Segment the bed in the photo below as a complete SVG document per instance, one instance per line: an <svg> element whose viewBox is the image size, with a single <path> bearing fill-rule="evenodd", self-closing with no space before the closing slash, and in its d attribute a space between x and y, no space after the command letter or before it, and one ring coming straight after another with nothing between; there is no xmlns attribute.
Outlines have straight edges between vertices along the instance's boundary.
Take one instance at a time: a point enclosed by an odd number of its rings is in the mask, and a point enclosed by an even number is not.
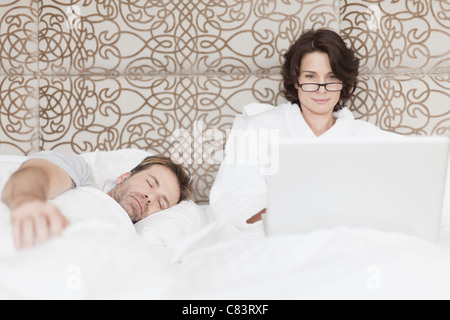
<svg viewBox="0 0 450 320"><path fill-rule="evenodd" d="M101 191L87 188L76 189L54 200L72 221L62 236L32 250L17 252L13 249L8 209L0 203L0 299L357 299L450 299L450 189L446 188L440 240L435 244L409 236L366 229L339 228L281 237L265 237L261 222L241 231L214 219L208 204L208 195L218 169L226 138L235 117L248 103L257 102L277 105L285 102L279 92L281 56L291 42L305 29L325 27L338 31L361 58L361 72L357 91L349 106L356 118L371 122L385 130L407 135L450 135L450 72L448 43L450 39L449 6L444 1L390 2L321 0L317 1L102 1L62 1L6 0L0 6L0 187L26 157L39 150L80 153L94 168L101 186L147 154L168 155L185 164L194 176L194 199L132 225Z"/></svg>
<svg viewBox="0 0 450 320"><path fill-rule="evenodd" d="M447 191L440 240L436 243L403 234L364 229L341 227L294 235L266 237L261 221L241 231L227 223L215 220L208 205L199 205L192 201L186 201L174 207L151 216L133 225L120 207L102 191L82 186L52 200L72 223L61 236L44 245L18 252L14 250L7 206L1 203L0 298L5 299L180 299L184 300L215 299L450 299L450 195ZM98 174L94 177L99 186L107 186L131 163L138 163L148 152L134 148L114 151L82 153ZM22 156L2 156L0 163L2 170L1 186L26 157Z"/></svg>

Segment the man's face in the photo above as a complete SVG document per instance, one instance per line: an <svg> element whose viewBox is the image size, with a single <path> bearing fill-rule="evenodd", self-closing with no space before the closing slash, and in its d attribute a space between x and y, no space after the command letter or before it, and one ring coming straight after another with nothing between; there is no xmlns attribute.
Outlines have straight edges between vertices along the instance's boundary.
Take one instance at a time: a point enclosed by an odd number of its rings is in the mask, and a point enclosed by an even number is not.
<svg viewBox="0 0 450 320"><path fill-rule="evenodd" d="M133 175L130 173L123 174L117 179L115 188L111 190L108 194L120 204L128 214L134 224L152 214L176 205L180 196L180 189L177 177L170 169L162 165L154 165L149 168Z"/></svg>

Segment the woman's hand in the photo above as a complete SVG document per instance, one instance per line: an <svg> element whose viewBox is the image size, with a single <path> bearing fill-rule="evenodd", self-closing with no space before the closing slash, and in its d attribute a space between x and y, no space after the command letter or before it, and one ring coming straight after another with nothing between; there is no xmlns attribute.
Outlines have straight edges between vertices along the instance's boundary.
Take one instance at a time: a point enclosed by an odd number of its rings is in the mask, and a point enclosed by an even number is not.
<svg viewBox="0 0 450 320"><path fill-rule="evenodd" d="M263 209L263 210L256 214L246 221L248 224L252 224L256 222L261 220L262 218L262 214L266 213L266 209Z"/></svg>

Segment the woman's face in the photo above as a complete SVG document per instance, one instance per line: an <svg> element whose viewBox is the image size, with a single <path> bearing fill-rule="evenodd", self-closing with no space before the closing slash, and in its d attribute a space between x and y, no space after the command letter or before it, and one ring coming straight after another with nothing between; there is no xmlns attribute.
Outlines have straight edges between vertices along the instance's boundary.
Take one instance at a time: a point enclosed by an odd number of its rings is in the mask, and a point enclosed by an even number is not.
<svg viewBox="0 0 450 320"><path fill-rule="evenodd" d="M332 71L328 55L322 52L312 52L312 53L305 54L301 62L300 71L300 75L298 80L300 84L313 83L323 84L328 83L343 82L336 78ZM334 92L327 91L322 85L317 92L305 92L296 85L297 90L302 112L305 113L320 115L332 115L333 109L340 99L340 91Z"/></svg>

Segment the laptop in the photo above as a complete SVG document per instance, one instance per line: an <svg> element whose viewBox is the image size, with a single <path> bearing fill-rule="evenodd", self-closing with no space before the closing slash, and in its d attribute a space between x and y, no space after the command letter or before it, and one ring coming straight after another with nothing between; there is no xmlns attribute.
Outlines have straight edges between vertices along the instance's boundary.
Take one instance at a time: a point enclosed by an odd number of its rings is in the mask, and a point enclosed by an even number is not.
<svg viewBox="0 0 450 320"><path fill-rule="evenodd" d="M279 143L278 170L268 177L268 206L263 218L265 231L268 236L307 232L341 226L360 228L368 228L414 235L427 240L435 241L439 238L440 220L442 212L450 140L446 137L402 137L369 139L356 138L333 140L283 140Z"/></svg>

